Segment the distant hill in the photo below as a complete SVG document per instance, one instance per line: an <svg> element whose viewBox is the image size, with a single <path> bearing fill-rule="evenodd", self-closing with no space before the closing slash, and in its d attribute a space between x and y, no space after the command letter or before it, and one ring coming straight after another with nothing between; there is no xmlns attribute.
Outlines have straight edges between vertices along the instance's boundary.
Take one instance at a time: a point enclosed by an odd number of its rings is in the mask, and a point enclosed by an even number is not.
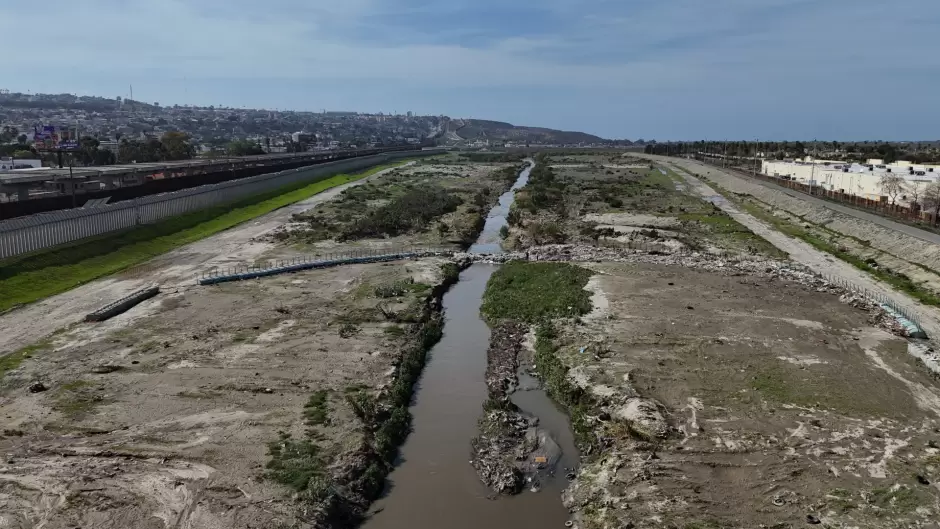
<svg viewBox="0 0 940 529"><path fill-rule="evenodd" d="M601 143L607 141L600 137L581 132L556 130L547 128L518 126L503 122L486 120L471 119L467 120L455 119L448 124L448 132L452 132L464 140L481 140L485 139L507 141L556 144Z"/></svg>
<svg viewBox="0 0 940 529"><path fill-rule="evenodd" d="M9 93L0 95L0 108L39 109L60 109L81 110L93 112L105 112L121 110L155 110L160 107L143 102L126 99L122 100L118 98L112 99L93 96L78 96L70 94L33 94Z"/></svg>

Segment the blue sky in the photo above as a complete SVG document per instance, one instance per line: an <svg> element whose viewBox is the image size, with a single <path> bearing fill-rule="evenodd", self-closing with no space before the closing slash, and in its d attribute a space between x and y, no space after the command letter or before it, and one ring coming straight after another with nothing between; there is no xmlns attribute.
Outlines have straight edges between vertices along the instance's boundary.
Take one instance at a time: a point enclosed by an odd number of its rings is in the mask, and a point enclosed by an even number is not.
<svg viewBox="0 0 940 529"><path fill-rule="evenodd" d="M540 0L182 0L44 0L41 9L25 9L13 2L0 2L5 41L21 43L0 65L0 88L23 91L125 96L132 84L136 100L306 110L322 109L443 114L583 131L611 138L701 139L940 139L940 0Z"/></svg>

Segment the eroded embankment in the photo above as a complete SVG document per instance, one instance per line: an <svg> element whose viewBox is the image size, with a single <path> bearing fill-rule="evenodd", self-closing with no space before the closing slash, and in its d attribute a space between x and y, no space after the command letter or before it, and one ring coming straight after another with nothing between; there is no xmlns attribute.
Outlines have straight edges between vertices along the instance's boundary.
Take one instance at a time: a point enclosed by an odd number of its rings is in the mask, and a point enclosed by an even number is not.
<svg viewBox="0 0 940 529"><path fill-rule="evenodd" d="M445 264L441 281L427 298L417 322L411 325L407 331L408 337L394 363L394 373L377 393L361 391L347 395L347 400L364 427L365 432L358 449L331 465L329 482L321 489L311 489L305 498L309 503L301 508L302 517L317 527L330 528L343 528L360 523L372 502L382 493L386 477L394 466L399 446L411 431L411 416L409 409L414 387L420 377L429 351L440 340L443 330L441 299L448 288L459 280L459 267L453 264ZM272 448L273 459L269 465L292 473L299 462L289 456L305 457L302 447L288 445L289 441L285 441L276 449Z"/></svg>
<svg viewBox="0 0 940 529"><path fill-rule="evenodd" d="M583 288L590 274L587 270L563 263L528 263L513 260L496 271L488 284L481 310L493 328L488 354L487 384L489 395L480 423L481 433L474 441L474 465L485 483L499 493L517 493L529 482L535 490L541 487L541 480L551 478L556 472L563 451L551 434L539 425L538 418L527 414L513 403L510 397L518 384L519 354L534 324L550 318L584 313L590 309L590 300L585 300ZM560 395L553 386L553 379L544 376L552 365L543 362L536 351L536 366L545 383L545 388L556 400Z"/></svg>

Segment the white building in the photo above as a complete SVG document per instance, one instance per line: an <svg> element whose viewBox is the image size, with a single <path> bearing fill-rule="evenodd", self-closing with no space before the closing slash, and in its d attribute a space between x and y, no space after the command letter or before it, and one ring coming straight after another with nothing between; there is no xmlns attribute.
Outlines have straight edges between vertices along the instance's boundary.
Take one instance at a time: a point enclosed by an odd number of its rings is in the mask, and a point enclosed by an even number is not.
<svg viewBox="0 0 940 529"><path fill-rule="evenodd" d="M0 158L0 170L9 171L9 170L33 168L42 168L42 161L38 159L22 159L18 158L14 159L7 157L3 158Z"/></svg>
<svg viewBox="0 0 940 529"><path fill-rule="evenodd" d="M940 166L934 165L913 164L909 162L899 162L892 164L883 164L881 160L868 160L869 164L857 164L844 162L815 160L811 161L762 161L762 173L769 176L782 177L804 184L815 186L831 191L838 191L872 200L879 200L886 195L881 184L882 178L886 173L901 176L906 182L905 189L897 199L898 204L907 205L912 199L911 195L920 194L926 185L940 178Z"/></svg>

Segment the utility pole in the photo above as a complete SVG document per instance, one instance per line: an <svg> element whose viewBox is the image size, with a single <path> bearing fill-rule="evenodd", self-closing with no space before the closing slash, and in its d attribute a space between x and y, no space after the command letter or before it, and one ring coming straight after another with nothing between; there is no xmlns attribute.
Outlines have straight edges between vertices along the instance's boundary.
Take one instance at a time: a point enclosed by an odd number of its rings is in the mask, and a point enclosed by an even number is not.
<svg viewBox="0 0 940 529"><path fill-rule="evenodd" d="M814 190L815 182L815 176L816 156L818 152L818 148L816 140L814 138L814 152L811 169L810 190L810 194L812 195Z"/></svg>
<svg viewBox="0 0 940 529"><path fill-rule="evenodd" d="M72 160L73 156L70 152L68 159L69 159L69 177L71 190L72 204L72 208L76 208L76 198L75 183L73 177L73 171L72 169L73 165Z"/></svg>
<svg viewBox="0 0 940 529"><path fill-rule="evenodd" d="M755 160L754 177L756 178L757 171L757 167L759 162L759 146L760 144L759 139L755 138L755 151L754 156Z"/></svg>

